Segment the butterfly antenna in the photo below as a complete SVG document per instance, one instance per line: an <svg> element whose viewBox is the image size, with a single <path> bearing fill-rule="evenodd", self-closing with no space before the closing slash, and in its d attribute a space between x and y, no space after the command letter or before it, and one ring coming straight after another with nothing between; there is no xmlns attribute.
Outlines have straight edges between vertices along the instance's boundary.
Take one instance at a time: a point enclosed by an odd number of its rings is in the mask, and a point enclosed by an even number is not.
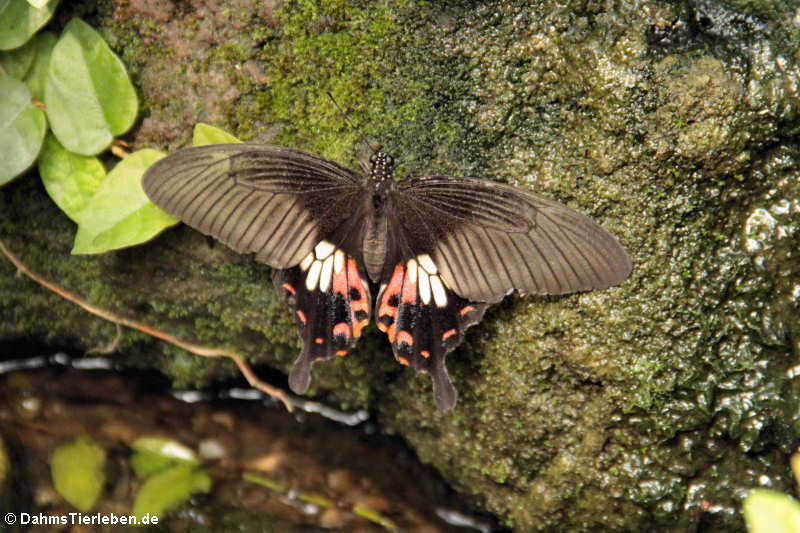
<svg viewBox="0 0 800 533"><path fill-rule="evenodd" d="M326 93L329 97L335 106L339 111L351 130L357 131L362 141L370 148L373 153L378 151L378 148L375 147L360 130L356 128L350 120L349 120L347 115L329 91L326 91Z"/></svg>

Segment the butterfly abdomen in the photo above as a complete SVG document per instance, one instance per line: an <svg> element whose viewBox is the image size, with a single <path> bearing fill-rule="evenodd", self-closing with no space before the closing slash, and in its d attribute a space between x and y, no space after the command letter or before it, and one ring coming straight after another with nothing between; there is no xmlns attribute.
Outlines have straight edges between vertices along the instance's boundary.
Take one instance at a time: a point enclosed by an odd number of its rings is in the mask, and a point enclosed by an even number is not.
<svg viewBox="0 0 800 533"><path fill-rule="evenodd" d="M383 271L386 258L387 248L387 236L388 224L387 217L380 211L369 210L365 221L363 241L362 245L364 262L369 278L374 282L378 282Z"/></svg>
<svg viewBox="0 0 800 533"><path fill-rule="evenodd" d="M371 193L365 196L363 210L365 216L363 238L361 245L365 267L371 281L378 283L384 273L388 252L388 218L390 214L389 195L394 188L394 182L392 178L392 158L388 154L378 153L373 157L371 172L367 180L367 189Z"/></svg>

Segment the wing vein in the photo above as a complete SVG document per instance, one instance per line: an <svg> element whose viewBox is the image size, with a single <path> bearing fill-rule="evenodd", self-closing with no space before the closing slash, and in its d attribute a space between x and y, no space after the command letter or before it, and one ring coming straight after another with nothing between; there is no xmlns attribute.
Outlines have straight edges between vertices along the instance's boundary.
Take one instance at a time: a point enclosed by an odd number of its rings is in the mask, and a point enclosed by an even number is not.
<svg viewBox="0 0 800 533"><path fill-rule="evenodd" d="M261 246L257 253L260 255L263 251L273 240L276 236L280 234L282 238L285 233L286 228L284 227L280 232L279 230L284 224L285 220L277 223L272 233L265 243ZM297 202L297 198L294 198L289 208L284 213L284 215L293 209Z"/></svg>
<svg viewBox="0 0 800 533"><path fill-rule="evenodd" d="M553 277L560 288L560 283L551 266L548 260L536 243L529 235L525 234L528 239L536 250L541 260L550 272L551 276ZM513 238L509 238L510 241L521 257L526 268L531 277L535 279L533 272L531 271L529 263L525 254L520 249L518 245ZM548 286L547 279L544 279L545 289L549 291Z"/></svg>
<svg viewBox="0 0 800 533"><path fill-rule="evenodd" d="M499 263L506 275L506 279L513 285L513 279L505 263L503 256L498 249L496 244L489 234L485 228L481 227L480 229L486 236L486 241L490 244L494 251L499 261Z"/></svg>

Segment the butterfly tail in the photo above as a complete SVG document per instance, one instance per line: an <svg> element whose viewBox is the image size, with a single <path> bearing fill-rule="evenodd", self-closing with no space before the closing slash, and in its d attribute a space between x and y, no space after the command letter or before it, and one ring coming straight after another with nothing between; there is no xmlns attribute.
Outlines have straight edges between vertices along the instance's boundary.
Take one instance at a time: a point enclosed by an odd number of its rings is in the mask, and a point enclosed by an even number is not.
<svg viewBox="0 0 800 533"><path fill-rule="evenodd" d="M435 363L431 373L433 380L433 389L435 404L438 409L444 411L452 410L456 404L457 400L457 392L448 374L445 363L445 357L443 356L436 359Z"/></svg>
<svg viewBox="0 0 800 533"><path fill-rule="evenodd" d="M311 368L314 362L314 357L305 345L303 350L295 362L293 367L290 373L288 382L291 390L297 394L304 394L308 389L310 382L310 376Z"/></svg>

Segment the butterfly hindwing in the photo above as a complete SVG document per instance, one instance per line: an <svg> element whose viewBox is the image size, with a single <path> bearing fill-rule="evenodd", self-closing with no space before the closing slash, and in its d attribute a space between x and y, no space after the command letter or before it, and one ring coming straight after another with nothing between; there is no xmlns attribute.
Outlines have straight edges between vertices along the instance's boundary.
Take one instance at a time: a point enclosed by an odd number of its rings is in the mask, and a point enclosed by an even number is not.
<svg viewBox="0 0 800 533"><path fill-rule="evenodd" d="M469 302L459 297L442 283L435 265L429 256L423 254L404 263L396 265L387 281L383 284L377 300L376 320L379 328L387 334L396 359L402 363L432 376L435 402L438 408L444 410L452 409L456 403L457 395L446 369L445 360L447 354L461 343L465 329L481 320L486 308L485 304Z"/></svg>
<svg viewBox="0 0 800 533"><path fill-rule="evenodd" d="M371 311L371 298L364 274L354 258L327 241L321 241L299 266L275 272L273 278L274 285L287 301L292 309L304 346L290 374L289 383L292 390L300 395L309 387L311 367L315 361L329 359L335 356L344 356L360 337L363 328L369 323Z"/></svg>

